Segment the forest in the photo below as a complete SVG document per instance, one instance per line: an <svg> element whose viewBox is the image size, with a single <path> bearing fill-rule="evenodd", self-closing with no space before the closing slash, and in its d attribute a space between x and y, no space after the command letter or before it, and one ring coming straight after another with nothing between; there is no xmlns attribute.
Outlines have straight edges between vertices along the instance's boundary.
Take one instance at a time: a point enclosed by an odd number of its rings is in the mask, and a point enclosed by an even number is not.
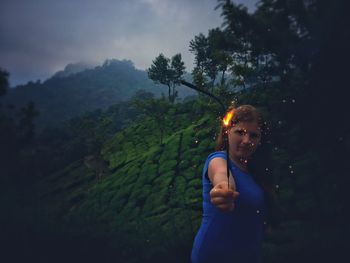
<svg viewBox="0 0 350 263"><path fill-rule="evenodd" d="M189 262L193 239L201 222L202 210L202 188L201 175L205 159L214 149L221 119L224 113L217 101L201 92L195 92L184 86L184 80L219 98L224 106L250 104L260 109L266 118L271 158L265 169L273 182L277 196L269 223L270 231L265 235L263 247L263 262L338 262L347 258L348 237L350 233L347 203L347 187L350 182L346 167L350 146L350 126L347 120L349 41L349 5L348 1L296 0L260 0L254 13L228 0L217 0L217 9L221 10L223 26L195 36L187 45L195 57L194 68L188 77L180 54L161 54L150 61L146 79L137 74L133 83L128 81L136 74L129 62L108 61L101 67L54 77L43 83L31 83L15 89L25 90L13 96L8 83L9 73L4 69L0 69L0 146L1 174L0 178L1 230L0 240L5 262L138 262ZM77 102L73 95L79 85L84 88L84 103ZM112 91L118 81L128 73L132 77L124 79L125 91ZM62 106L62 97L73 99ZM45 95L53 98L54 103L48 103ZM60 89L51 91L50 82ZM117 67L107 74L111 64Z"/></svg>

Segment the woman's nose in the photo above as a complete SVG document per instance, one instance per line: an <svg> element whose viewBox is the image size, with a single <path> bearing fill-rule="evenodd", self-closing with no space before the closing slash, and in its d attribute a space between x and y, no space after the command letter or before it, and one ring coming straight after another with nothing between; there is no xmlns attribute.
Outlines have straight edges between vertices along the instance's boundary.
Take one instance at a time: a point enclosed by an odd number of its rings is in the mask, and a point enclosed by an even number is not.
<svg viewBox="0 0 350 263"><path fill-rule="evenodd" d="M242 142L245 144L250 144L251 143L250 138L251 137L247 134L246 133L243 137Z"/></svg>

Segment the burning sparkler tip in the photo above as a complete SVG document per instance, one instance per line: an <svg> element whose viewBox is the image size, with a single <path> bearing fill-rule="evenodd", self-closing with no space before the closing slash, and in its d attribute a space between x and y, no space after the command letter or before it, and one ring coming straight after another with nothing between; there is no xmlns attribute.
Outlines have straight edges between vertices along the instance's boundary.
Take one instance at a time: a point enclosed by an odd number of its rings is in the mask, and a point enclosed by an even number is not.
<svg viewBox="0 0 350 263"><path fill-rule="evenodd" d="M223 120L223 122L226 127L229 126L230 123L232 119L234 114L234 110L230 110L226 115Z"/></svg>

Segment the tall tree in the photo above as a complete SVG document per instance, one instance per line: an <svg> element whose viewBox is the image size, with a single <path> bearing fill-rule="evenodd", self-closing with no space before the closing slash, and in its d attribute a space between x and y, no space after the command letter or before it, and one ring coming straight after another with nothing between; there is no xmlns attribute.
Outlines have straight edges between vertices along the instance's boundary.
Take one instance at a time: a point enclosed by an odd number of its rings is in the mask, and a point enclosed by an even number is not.
<svg viewBox="0 0 350 263"><path fill-rule="evenodd" d="M190 41L189 49L195 56L195 66L192 72L192 76L194 81L194 84L198 87L202 89L206 89L206 77L204 71L205 67L205 63L207 56L207 51L208 43L207 38L203 35L205 34L200 33L200 34Z"/></svg>
<svg viewBox="0 0 350 263"><path fill-rule="evenodd" d="M147 70L149 78L153 80L156 83L162 84L168 86L168 98L170 102L174 102L178 94L176 90L176 86L180 85L180 82L185 71L185 67L180 54L175 55L170 59L166 58L162 53L151 62L153 62L150 68Z"/></svg>
<svg viewBox="0 0 350 263"><path fill-rule="evenodd" d="M0 67L0 96L1 96L5 95L7 91L9 86L8 77L9 77L9 73L7 71L3 70Z"/></svg>
<svg viewBox="0 0 350 263"><path fill-rule="evenodd" d="M23 107L20 111L20 115L21 117L19 123L19 131L21 135L23 144L24 143L28 143L33 139L35 126L34 125L34 118L39 115L39 113L35 108L35 103L31 101L30 101L27 106L28 107Z"/></svg>

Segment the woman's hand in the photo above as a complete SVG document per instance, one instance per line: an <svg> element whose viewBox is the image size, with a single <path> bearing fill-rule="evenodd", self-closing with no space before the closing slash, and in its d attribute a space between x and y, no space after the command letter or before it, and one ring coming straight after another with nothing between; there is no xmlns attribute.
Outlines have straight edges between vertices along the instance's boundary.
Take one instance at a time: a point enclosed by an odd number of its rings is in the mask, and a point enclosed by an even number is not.
<svg viewBox="0 0 350 263"><path fill-rule="evenodd" d="M234 185L231 184L229 189L228 186L227 181L222 181L214 186L210 192L211 202L222 211L227 212L232 211L234 208L234 202L236 198L237 198L239 194L235 189L235 185L233 184Z"/></svg>

